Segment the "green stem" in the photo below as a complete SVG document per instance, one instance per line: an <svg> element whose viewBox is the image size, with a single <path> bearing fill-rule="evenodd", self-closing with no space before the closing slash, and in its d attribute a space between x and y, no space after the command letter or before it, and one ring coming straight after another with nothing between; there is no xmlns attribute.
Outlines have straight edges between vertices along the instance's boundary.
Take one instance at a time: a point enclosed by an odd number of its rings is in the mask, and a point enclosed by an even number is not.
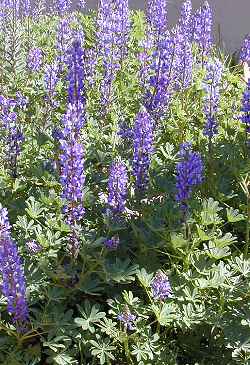
<svg viewBox="0 0 250 365"><path fill-rule="evenodd" d="M250 194L248 194L247 197L247 214L246 231L246 238L245 255L247 258L248 254L250 239Z"/></svg>
<svg viewBox="0 0 250 365"><path fill-rule="evenodd" d="M133 364L133 361L130 355L129 347L128 338L127 332L125 332L124 346L125 354L128 364Z"/></svg>

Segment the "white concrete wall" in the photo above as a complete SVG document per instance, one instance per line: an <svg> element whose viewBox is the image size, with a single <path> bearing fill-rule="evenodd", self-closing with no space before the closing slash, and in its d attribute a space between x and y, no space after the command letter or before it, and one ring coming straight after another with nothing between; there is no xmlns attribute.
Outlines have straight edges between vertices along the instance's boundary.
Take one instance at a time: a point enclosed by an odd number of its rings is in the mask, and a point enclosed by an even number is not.
<svg viewBox="0 0 250 365"><path fill-rule="evenodd" d="M240 49L242 41L247 33L250 33L250 0L210 0L209 2L212 8L214 16L214 25L215 39L217 42L221 39L220 45L223 45L228 52L232 53ZM174 24L177 18L182 1L183 0L168 0L169 14L169 20L170 24ZM129 0L131 8L144 8L145 0ZM96 6L98 0L86 0L87 8L92 8ZM201 0L193 0L193 8L195 9L199 7L203 1Z"/></svg>

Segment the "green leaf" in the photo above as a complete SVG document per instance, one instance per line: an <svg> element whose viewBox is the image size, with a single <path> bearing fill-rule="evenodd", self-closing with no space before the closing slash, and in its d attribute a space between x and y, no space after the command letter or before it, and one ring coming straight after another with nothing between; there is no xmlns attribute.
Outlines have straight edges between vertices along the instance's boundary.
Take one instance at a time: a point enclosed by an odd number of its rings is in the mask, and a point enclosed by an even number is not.
<svg viewBox="0 0 250 365"><path fill-rule="evenodd" d="M218 213L223 209L220 207L219 208L219 203L212 198L207 199L209 200L204 200L203 203L203 209L201 213L202 224L206 226L213 224L214 225L218 225L222 223L224 221L219 217Z"/></svg>
<svg viewBox="0 0 250 365"><path fill-rule="evenodd" d="M244 215L239 213L239 210L235 209L234 209L231 207L226 209L227 213L227 218L228 222L232 223L237 222L242 220L246 220L245 219Z"/></svg>
<svg viewBox="0 0 250 365"><path fill-rule="evenodd" d="M137 272L138 268L138 265L134 265L134 264L130 265L130 261L131 260L127 259L123 261L118 258L116 258L115 262L107 262L105 268L106 272L107 280L112 280L119 283L122 282L131 282L135 280L135 276Z"/></svg>
<svg viewBox="0 0 250 365"><path fill-rule="evenodd" d="M105 312L99 312L99 306L95 305L91 307L89 301L85 301L84 304L84 309L82 308L78 305L78 309L82 316L82 318L75 318L74 321L77 326L82 328L85 331L89 330L92 333L96 332L95 331L95 327L92 325L98 323L101 319L105 317Z"/></svg>
<svg viewBox="0 0 250 365"><path fill-rule="evenodd" d="M223 237L214 239L213 242L215 247L220 248L222 248L230 245L236 242L237 242L237 238L232 236L233 235L229 232L227 232Z"/></svg>
<svg viewBox="0 0 250 365"><path fill-rule="evenodd" d="M153 273L149 274L148 274L144 268L143 268L137 272L137 276L139 280L143 287L147 288L150 287L151 282L154 274Z"/></svg>

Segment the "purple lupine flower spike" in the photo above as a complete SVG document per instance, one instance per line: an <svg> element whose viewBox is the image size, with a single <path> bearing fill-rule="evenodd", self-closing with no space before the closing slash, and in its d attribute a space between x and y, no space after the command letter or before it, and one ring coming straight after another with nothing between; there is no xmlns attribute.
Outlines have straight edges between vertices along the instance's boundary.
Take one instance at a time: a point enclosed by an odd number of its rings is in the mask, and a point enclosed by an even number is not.
<svg viewBox="0 0 250 365"><path fill-rule="evenodd" d="M12 110L17 106L20 106L20 98L17 99L17 101L13 99L8 99L2 96L0 98L0 104L2 108L0 115L0 124L3 130L5 136L6 148L6 161L7 167L10 171L12 176L15 177L17 176L17 160L20 155L21 151L21 146L24 141L24 136L20 128L19 124L17 120L18 118L17 113Z"/></svg>
<svg viewBox="0 0 250 365"><path fill-rule="evenodd" d="M66 17L60 18L60 20L57 27L56 46L57 52L57 59L59 70L60 74L68 57L68 51L71 45L72 40L73 36L73 31L70 26L73 20L73 16L70 16Z"/></svg>
<svg viewBox="0 0 250 365"><path fill-rule="evenodd" d="M11 237L10 228L7 209L0 206L0 273L2 277L2 281L1 290L3 294L7 299L7 310L13 317L13 321L18 323L18 329L22 327L28 319L28 308L26 298L26 288L24 272L19 254L15 243Z"/></svg>
<svg viewBox="0 0 250 365"><path fill-rule="evenodd" d="M153 298L156 300L160 300L163 301L169 297L171 296L172 292L169 280L167 276L164 272L160 271L158 271L152 281L151 286Z"/></svg>
<svg viewBox="0 0 250 365"><path fill-rule="evenodd" d="M190 41L192 38L192 4L191 0L185 0L182 5L181 8L181 15L179 21L179 23L180 31L185 38Z"/></svg>
<svg viewBox="0 0 250 365"><path fill-rule="evenodd" d="M103 68L103 78L100 87L102 111L104 115L108 112L113 96L112 86L118 71L121 67L121 64L127 52L128 40L128 35L130 27L128 8L128 0L100 0L97 22L98 29L97 34L99 55L101 59Z"/></svg>
<svg viewBox="0 0 250 365"><path fill-rule="evenodd" d="M56 0L57 2L56 7L57 5L57 12L61 15L63 15L69 11L72 4L72 1L70 0Z"/></svg>
<svg viewBox="0 0 250 365"><path fill-rule="evenodd" d="M173 88L176 90L183 90L189 87L192 81L193 65L192 45L188 38L188 36L184 33L182 33L182 29L178 26L173 30L174 44L174 49L173 66L172 75L173 73L172 80Z"/></svg>
<svg viewBox="0 0 250 365"><path fill-rule="evenodd" d="M203 171L204 169L202 160L200 154L192 151L192 144L187 142L182 144L179 152L179 156L180 160L177 165L176 170L177 173L176 178L176 187L177 189L176 200L180 205L184 213L187 211L188 205L188 201L191 197L193 188L202 183L203 179Z"/></svg>
<svg viewBox="0 0 250 365"><path fill-rule="evenodd" d="M117 235L113 236L112 238L108 239L104 242L105 247L110 250L116 250L118 247L120 243L119 236Z"/></svg>
<svg viewBox="0 0 250 365"><path fill-rule="evenodd" d="M250 79L249 77L248 82L246 88L243 95L242 106L241 110L242 114L240 118L241 120L245 125L246 129L247 139L249 139L250 137Z"/></svg>
<svg viewBox="0 0 250 365"><path fill-rule="evenodd" d="M44 84L46 92L46 100L48 100L52 107L53 106L57 106L57 104L55 100L56 92L56 87L59 79L58 75L59 71L59 67L57 63L56 62L51 65L47 65L45 68L44 80Z"/></svg>
<svg viewBox="0 0 250 365"><path fill-rule="evenodd" d="M29 69L30 70L34 72L38 72L41 69L43 57L43 53L41 49L39 48L34 48L29 51L27 62L27 66Z"/></svg>
<svg viewBox="0 0 250 365"><path fill-rule="evenodd" d="M244 40L241 50L240 55L240 60L242 63L245 62L249 63L250 61L250 33L249 36L248 34Z"/></svg>
<svg viewBox="0 0 250 365"><path fill-rule="evenodd" d="M74 106L70 105L70 108L63 120L64 125L63 134L63 139L60 140L60 148L61 152L60 157L61 174L60 181L63 188L62 198L66 201L63 211L66 217L66 220L69 225L73 225L83 218L84 213L83 202L83 188L85 180L84 169L84 152L82 144L79 143L76 138L75 125L77 124L76 119L78 115Z"/></svg>
<svg viewBox="0 0 250 365"><path fill-rule="evenodd" d="M68 52L67 64L68 68L68 72L67 79L69 83L68 90L68 102L75 105L79 104L85 105L84 77L84 72L83 59L84 53L81 46L81 42L78 40L74 40L72 46Z"/></svg>
<svg viewBox="0 0 250 365"><path fill-rule="evenodd" d="M31 240L26 242L26 248L29 253L29 254L34 255L41 252L43 248L38 242L34 240Z"/></svg>
<svg viewBox="0 0 250 365"><path fill-rule="evenodd" d="M211 9L207 1L205 1L202 7L197 11L193 17L193 40L197 43L199 48L201 52L201 61L203 67L206 62L206 59L210 52L212 45L212 14Z"/></svg>
<svg viewBox="0 0 250 365"><path fill-rule="evenodd" d="M206 91L204 111L206 118L206 124L204 130L204 135L211 139L214 135L218 133L218 126L216 120L216 114L218 110L219 98L219 89L223 70L223 66L221 62L217 58L214 62L210 62L206 64L206 75L205 79L203 83L204 90Z"/></svg>
<svg viewBox="0 0 250 365"><path fill-rule="evenodd" d="M114 217L118 216L124 212L126 203L128 178L126 165L122 162L116 162L111 165L108 183L108 210L112 215Z"/></svg>
<svg viewBox="0 0 250 365"><path fill-rule="evenodd" d="M130 311L128 307L129 306L125 306L124 310L117 316L118 320L122 322L125 328L129 330L134 330L135 328L134 323L136 319L136 316L130 312Z"/></svg>
<svg viewBox="0 0 250 365"><path fill-rule="evenodd" d="M145 111L140 111L137 115L134 128L134 137L133 160L133 174L135 178L136 182L136 187L137 191L144 191L147 187L149 179L149 170L150 162L153 151L153 142L154 138L153 133L153 123L152 119L149 114Z"/></svg>
<svg viewBox="0 0 250 365"><path fill-rule="evenodd" d="M149 27L148 32L148 37L153 44L157 46L157 44L163 40L167 34L168 33L167 28L168 23L167 20L167 1L165 0L148 0L147 3L147 22Z"/></svg>

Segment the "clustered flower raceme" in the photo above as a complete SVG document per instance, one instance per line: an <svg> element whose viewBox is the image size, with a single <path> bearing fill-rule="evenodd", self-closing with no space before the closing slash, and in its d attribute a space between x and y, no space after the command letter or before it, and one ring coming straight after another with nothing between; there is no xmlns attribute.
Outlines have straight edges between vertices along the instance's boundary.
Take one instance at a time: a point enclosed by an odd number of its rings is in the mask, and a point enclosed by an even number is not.
<svg viewBox="0 0 250 365"><path fill-rule="evenodd" d="M160 42L164 40L168 33L168 29L167 28L168 24L167 19L167 1L165 0L148 0L147 3L147 34L149 42L156 48Z"/></svg>
<svg viewBox="0 0 250 365"><path fill-rule="evenodd" d="M73 104L77 106L80 104L85 107L86 100L84 84L85 77L83 61L84 53L79 40L74 40L71 47L68 52L68 56L66 62L68 67L68 71L67 80L69 84L68 89L68 100L69 104Z"/></svg>
<svg viewBox="0 0 250 365"><path fill-rule="evenodd" d="M193 41L196 42L201 53L200 61L203 67L206 62L207 58L210 53L212 45L212 14L211 9L207 1L205 1L201 8L196 11L193 17Z"/></svg>
<svg viewBox="0 0 250 365"><path fill-rule="evenodd" d="M77 223L84 217L83 196L83 188L85 180L84 167L84 149L82 143L80 143L80 134L85 122L85 102L86 104L83 67L83 51L81 47L80 41L76 39L73 42L72 46L68 51L68 56L66 60L68 68L68 74L67 78L68 84L68 104L67 111L62 119L63 127L62 131L56 134L59 140L60 154L59 158L60 170L60 181L63 188L62 197L65 202L63 209L64 214L67 222L71 228L69 240L69 247L73 256L76 257L79 250L79 242L76 230Z"/></svg>
<svg viewBox="0 0 250 365"><path fill-rule="evenodd" d="M170 81L174 90L184 90L189 87L192 81L193 67L193 62L192 45L186 33L183 33L183 29L179 26L176 26L173 33L173 39L174 49L172 68L172 78Z"/></svg>
<svg viewBox="0 0 250 365"><path fill-rule="evenodd" d="M98 31L97 32L99 58L100 56L103 69L103 77L100 86L102 112L104 116L109 109L113 96L112 85L117 73L120 68L124 58L127 55L128 37L130 27L128 5L128 0L100 0L97 22Z"/></svg>
<svg viewBox="0 0 250 365"><path fill-rule="evenodd" d="M242 114L240 118L243 123L245 124L247 139L249 139L250 137L250 79L249 77L246 88L243 94L242 105L242 106L241 110Z"/></svg>
<svg viewBox="0 0 250 365"><path fill-rule="evenodd" d="M151 286L153 298L156 300L160 300L163 301L171 296L172 292L169 280L167 276L164 272L160 271L158 271L152 281Z"/></svg>
<svg viewBox="0 0 250 365"><path fill-rule="evenodd" d="M106 240L104 243L105 247L109 250L116 250L118 247L120 243L120 240L118 235L116 235L112 237L111 238Z"/></svg>
<svg viewBox="0 0 250 365"><path fill-rule="evenodd" d="M169 88L171 83L172 70L174 53L174 43L172 37L168 34L164 40L159 43L157 48L149 59L150 61L147 67L145 67L144 73L146 73L147 77L145 81L145 87L144 104L148 112L156 119L162 117L166 113L167 109L170 99L170 92Z"/></svg>
<svg viewBox="0 0 250 365"><path fill-rule="evenodd" d="M126 329L131 330L135 329L134 325L135 319L136 321L136 316L130 312L130 311L128 307L129 306L125 306L124 310L117 316L118 320L122 322L125 328Z"/></svg>
<svg viewBox="0 0 250 365"><path fill-rule="evenodd" d="M77 113L75 105L70 105L67 114L63 117L64 128L62 132L64 137L60 139L60 162L61 174L60 181L63 187L62 197L66 202L63 211L66 217L66 220L69 225L73 225L78 221L82 219L84 214L83 201L83 188L85 179L84 172L84 152L82 144L77 141L76 137L79 132L79 122L77 119Z"/></svg>
<svg viewBox="0 0 250 365"><path fill-rule="evenodd" d="M56 91L56 87L58 83L59 79L59 66L57 62L54 62L54 63L50 65L46 65L45 69L44 80L44 84L46 93L45 100L49 102L49 103L52 107L56 107L57 106L57 102L55 101Z"/></svg>
<svg viewBox="0 0 250 365"><path fill-rule="evenodd" d="M29 52L27 62L27 66L30 71L37 72L41 69L42 65L43 57L43 53L41 49L39 48L32 48Z"/></svg>
<svg viewBox="0 0 250 365"><path fill-rule="evenodd" d="M128 182L127 169L124 163L119 161L112 164L110 171L108 183L108 214L115 218L120 216L125 211L125 207L127 195L127 186Z"/></svg>
<svg viewBox="0 0 250 365"><path fill-rule="evenodd" d="M13 177L17 177L17 161L19 156L21 152L21 146L24 141L24 136L19 125L18 120L18 116L14 109L15 107L24 108L27 103L27 99L23 97L20 93L17 93L17 99L10 99L0 96L0 127L2 130L5 139L6 147L6 161L7 167L10 171Z"/></svg>
<svg viewBox="0 0 250 365"><path fill-rule="evenodd" d="M223 66L221 62L217 59L212 62L208 62L206 65L206 76L203 83L203 87L206 92L206 95L204 99L205 102L204 111L206 118L206 124L204 130L204 135L211 139L214 135L218 133L218 125L216 121L216 114L218 110L219 102L219 94L221 79L222 78Z"/></svg>
<svg viewBox="0 0 250 365"><path fill-rule="evenodd" d="M38 242L34 240L31 240L26 242L26 248L29 253L30 254L34 255L41 252L43 249L43 248Z"/></svg>
<svg viewBox="0 0 250 365"><path fill-rule="evenodd" d="M137 114L134 129L134 136L133 159L133 174L135 178L136 190L139 192L143 192L147 187L148 182L149 178L149 170L150 162L153 151L153 143L154 139L153 130L153 122L151 116L144 110Z"/></svg>
<svg viewBox="0 0 250 365"><path fill-rule="evenodd" d="M181 33L187 40L192 41L192 4L191 0L188 0L184 1L181 7L181 13L180 18L178 23L180 30Z"/></svg>
<svg viewBox="0 0 250 365"><path fill-rule="evenodd" d="M180 205L183 212L186 213L188 206L188 202L191 197L193 190L193 188L202 183L203 179L203 163L200 154L192 151L192 144L187 142L182 144L180 148L179 155L180 160L177 165L176 172L177 172L176 179L176 187L177 189L176 200Z"/></svg>
<svg viewBox="0 0 250 365"><path fill-rule="evenodd" d="M240 60L242 63L247 62L247 63L250 62L250 34L248 34L244 40L241 50L240 55Z"/></svg>
<svg viewBox="0 0 250 365"><path fill-rule="evenodd" d="M7 299L7 310L13 317L13 322L18 322L18 325L21 329L28 319L28 308L26 298L26 286L24 273L20 256L16 245L11 236L10 229L10 224L8 218L8 213L6 208L3 208L0 204L0 273L2 277L2 281L1 290L3 294Z"/></svg>
<svg viewBox="0 0 250 365"><path fill-rule="evenodd" d="M58 72L59 74L62 70L67 58L68 49L70 48L73 36L73 31L71 27L71 23L73 22L74 18L71 14L70 16L61 18L57 26L56 38L56 42L57 58L56 60L59 68Z"/></svg>

